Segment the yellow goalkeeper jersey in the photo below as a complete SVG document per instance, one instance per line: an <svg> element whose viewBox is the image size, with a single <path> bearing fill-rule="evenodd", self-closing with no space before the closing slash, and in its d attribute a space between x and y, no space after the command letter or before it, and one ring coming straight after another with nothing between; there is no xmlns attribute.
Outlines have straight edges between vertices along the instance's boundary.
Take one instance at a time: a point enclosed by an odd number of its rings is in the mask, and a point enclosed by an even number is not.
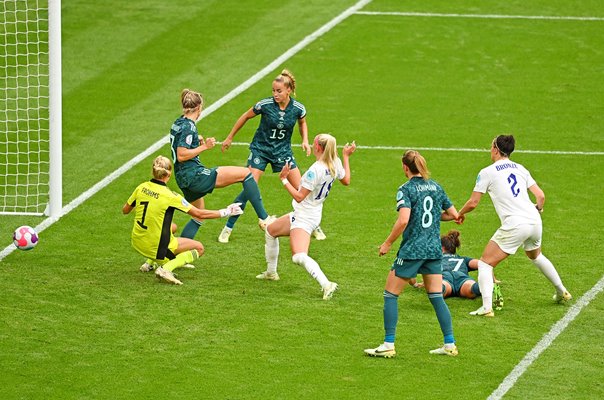
<svg viewBox="0 0 604 400"><path fill-rule="evenodd" d="M174 257L174 253L178 246L177 240L171 232L171 225L175 209L186 213L193 207L182 196L170 190L164 182L153 179L139 185L128 199L128 204L135 208L135 217L131 237L132 246L142 255L148 258L159 260Z"/></svg>

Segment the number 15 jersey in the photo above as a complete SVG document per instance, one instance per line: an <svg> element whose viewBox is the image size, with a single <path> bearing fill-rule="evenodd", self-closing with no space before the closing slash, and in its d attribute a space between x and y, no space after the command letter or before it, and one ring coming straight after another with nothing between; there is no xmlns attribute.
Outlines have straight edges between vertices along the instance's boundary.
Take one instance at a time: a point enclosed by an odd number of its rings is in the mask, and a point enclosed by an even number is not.
<svg viewBox="0 0 604 400"><path fill-rule="evenodd" d="M266 158L270 160L288 156L291 152L291 140L294 126L298 120L306 117L306 109L302 104L292 98L284 110L280 109L279 105L272 97L258 101L252 109L256 115L261 114L261 121L250 145L250 149L260 153Z"/></svg>
<svg viewBox="0 0 604 400"><path fill-rule="evenodd" d="M530 198L528 194L528 188L536 184L529 171L523 166L508 159L503 159L495 162L489 166L481 170L477 177L475 186L473 191L483 193L488 193L492 201L496 211L501 221L502 228L507 229L513 228L523 224L541 224L541 218Z"/></svg>

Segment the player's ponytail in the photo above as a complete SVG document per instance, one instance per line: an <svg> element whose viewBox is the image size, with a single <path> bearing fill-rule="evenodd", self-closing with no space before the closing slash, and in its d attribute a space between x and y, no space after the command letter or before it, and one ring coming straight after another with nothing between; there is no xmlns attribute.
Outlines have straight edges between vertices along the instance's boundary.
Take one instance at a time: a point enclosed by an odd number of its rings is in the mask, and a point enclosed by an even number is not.
<svg viewBox="0 0 604 400"><path fill-rule="evenodd" d="M201 94L197 92L193 91L189 89L184 89L181 93L181 102L183 110L183 114L187 115L195 111L197 107L203 107L203 98Z"/></svg>
<svg viewBox="0 0 604 400"><path fill-rule="evenodd" d="M441 244L447 254L457 254L457 249L461 246L460 237L460 232L454 229L449 231L444 235L441 236Z"/></svg>
<svg viewBox="0 0 604 400"><path fill-rule="evenodd" d="M158 180L162 180L167 177L171 176L172 170L172 164L170 160L166 157L160 155L154 159L153 163L152 172L154 178Z"/></svg>
<svg viewBox="0 0 604 400"><path fill-rule="evenodd" d="M430 177L430 173L427 167L426 161L422 155L417 151L413 150L407 150L402 158L402 163L408 167L412 174L420 174L424 180L428 180Z"/></svg>
<svg viewBox="0 0 604 400"><path fill-rule="evenodd" d="M323 153L320 159L327 167L331 175L331 176L335 178L336 174L335 160L337 159L337 145L335 137L329 134L324 133L318 135L315 139L318 145L323 149Z"/></svg>

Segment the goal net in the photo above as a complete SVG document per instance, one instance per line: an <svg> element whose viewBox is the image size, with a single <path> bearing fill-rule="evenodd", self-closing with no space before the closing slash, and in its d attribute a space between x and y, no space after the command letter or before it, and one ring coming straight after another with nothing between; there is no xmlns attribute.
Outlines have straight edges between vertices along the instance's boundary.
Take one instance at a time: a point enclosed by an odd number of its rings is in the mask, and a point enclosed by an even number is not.
<svg viewBox="0 0 604 400"><path fill-rule="evenodd" d="M54 0L0 0L0 214L19 214L52 215L52 202L57 200L51 189L52 185L58 185L59 195L62 182L56 182L56 178L60 179L60 34L60 7L59 9L58 63L59 88L58 111L58 143L52 143L51 89L52 75L49 55L52 51L51 40L56 40L56 35L49 34L49 15L52 16L54 11L49 12ZM58 175L53 177L52 163L59 163ZM52 155L58 146L59 153Z"/></svg>

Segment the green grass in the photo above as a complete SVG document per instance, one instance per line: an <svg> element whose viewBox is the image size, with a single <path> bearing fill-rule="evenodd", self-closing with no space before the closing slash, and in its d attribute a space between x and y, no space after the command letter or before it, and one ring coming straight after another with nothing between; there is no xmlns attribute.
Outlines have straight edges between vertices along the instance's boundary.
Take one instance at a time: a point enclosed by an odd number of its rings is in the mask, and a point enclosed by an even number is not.
<svg viewBox="0 0 604 400"><path fill-rule="evenodd" d="M399 298L398 357L392 360L369 359L361 351L383 340L381 292L395 252L379 259L376 251L395 221L394 194L403 180L399 149L360 148L352 157L352 186L335 186L325 207L322 225L329 239L311 243L310 254L341 288L330 302L322 302L318 284L291 261L288 239L281 239L280 282L259 282L253 277L264 269L263 241L252 211L242 216L228 246L215 241L225 221L206 221L198 236L207 249L194 271L181 271L182 288L161 284L151 275L137 272L142 260L128 244L132 218L121 215L121 207L137 184L149 178L150 157L41 233L41 242L34 251L13 253L0 262L2 274L0 312L0 399L219 398L447 398L452 397L487 398L569 307L551 304L552 287L522 254L511 257L496 269L506 300L505 309L488 321L467 316L480 302L456 299L448 300L460 353L458 358L430 357L428 352L443 340L433 311L423 291L410 289ZM604 116L600 99L604 58L604 22L454 19L353 15L286 62L298 79L297 98L307 106L310 134L331 131L342 144L353 139L362 146L485 148L484 152L422 150L433 175L459 208L471 193L477 171L490 163L487 147L497 133L514 132L519 150L604 151ZM183 87L201 90L212 103L355 2L345 0L296 2L179 1L92 2L63 0L64 158L65 205L162 137L179 113L178 95ZM543 252L555 263L567 287L577 300L603 276L599 258L603 254L601 197L603 156L519 153L511 158L527 166L546 194ZM598 295L514 385L505 398L556 399L587 399L604 397L602 294ZM431 1L373 1L366 10L531 15L579 15L604 17L600 2L520 1ZM238 116L258 100L270 95L270 82L278 69L199 123L200 133L224 139ZM461 227L464 255L477 257L500 222L486 197ZM276 175L267 173L260 182L263 198L270 213L288 213L291 204ZM233 146L226 154L214 149L202 158L207 165L243 165L248 152L244 146ZM0 235L8 246L13 228L21 224L37 225L43 218L1 216ZM205 200L210 209L230 203L241 187L219 189ZM253 120L237 135L236 142L249 142L259 121ZM296 147L295 153L303 171L313 162ZM178 214L174 220L181 227L188 219ZM443 224L443 232L457 225Z"/></svg>

